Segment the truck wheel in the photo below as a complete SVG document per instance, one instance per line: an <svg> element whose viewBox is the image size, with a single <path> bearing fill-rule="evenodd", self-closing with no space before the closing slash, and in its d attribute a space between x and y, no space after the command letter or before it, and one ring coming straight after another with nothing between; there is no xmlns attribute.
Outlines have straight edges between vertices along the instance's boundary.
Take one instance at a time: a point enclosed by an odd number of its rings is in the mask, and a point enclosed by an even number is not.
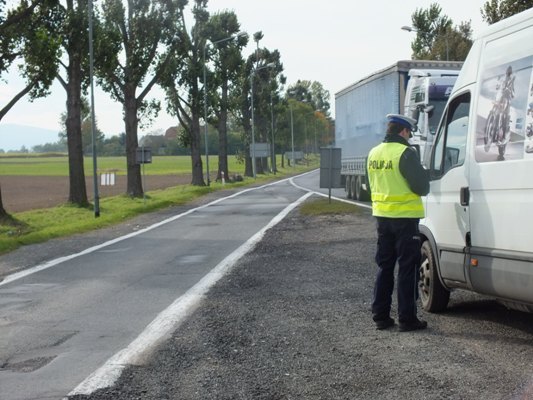
<svg viewBox="0 0 533 400"><path fill-rule="evenodd" d="M353 198L352 185L351 180L352 182L352 176L346 176L345 183L345 188L346 196L348 199L352 199Z"/></svg>
<svg viewBox="0 0 533 400"><path fill-rule="evenodd" d="M445 310L449 301L450 293L441 283L439 278L434 255L430 244L428 241L424 241L421 247L421 265L419 275L419 282L420 296L423 309L429 312L439 312Z"/></svg>
<svg viewBox="0 0 533 400"><path fill-rule="evenodd" d="M360 201L368 201L370 198L367 191L364 190L362 185L364 177L360 176L357 176L356 178L355 187L355 191L354 189L356 199Z"/></svg>

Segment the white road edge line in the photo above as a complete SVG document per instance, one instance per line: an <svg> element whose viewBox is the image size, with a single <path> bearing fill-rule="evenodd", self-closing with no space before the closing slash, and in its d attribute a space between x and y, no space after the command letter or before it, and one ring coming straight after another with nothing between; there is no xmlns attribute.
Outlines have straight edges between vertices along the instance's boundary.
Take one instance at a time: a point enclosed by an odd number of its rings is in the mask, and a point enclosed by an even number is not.
<svg viewBox="0 0 533 400"><path fill-rule="evenodd" d="M343 199L345 198L340 198L335 196L331 196L332 199L343 202L356 205L365 208L372 209L372 206L358 201ZM329 198L329 194L326 194L306 188L303 187L297 184L293 181L294 177L290 177L292 178L288 178L291 184L297 188L320 196ZM304 174L298 176L302 176L309 173L313 172L315 171L311 171Z"/></svg>
<svg viewBox="0 0 533 400"><path fill-rule="evenodd" d="M72 396L79 394L88 395L99 389L112 386L120 376L127 365L133 365L142 361L144 354L170 335L178 326L194 309L209 289L234 266L238 259L253 249L258 242L262 239L266 231L280 222L286 215L314 193L309 192L288 206L277 215L264 227L216 266L195 285L158 315L130 345L113 356L102 366L94 372L67 395Z"/></svg>
<svg viewBox="0 0 533 400"><path fill-rule="evenodd" d="M77 253L51 260L44 263L4 277L4 278L0 283L0 287L22 278L52 267L75 258L94 252L111 245L136 236L144 233L176 220L192 213L223 201L251 191L260 189L287 181L292 178L287 178L282 180L270 183L260 186L243 190L228 196L224 197L174 216L142 229L89 248Z"/></svg>

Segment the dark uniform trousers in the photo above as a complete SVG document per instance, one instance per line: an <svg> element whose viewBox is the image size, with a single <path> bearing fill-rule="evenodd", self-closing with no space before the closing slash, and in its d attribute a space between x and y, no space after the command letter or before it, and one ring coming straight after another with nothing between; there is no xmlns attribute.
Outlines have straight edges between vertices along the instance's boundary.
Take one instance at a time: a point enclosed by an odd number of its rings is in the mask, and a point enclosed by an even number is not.
<svg viewBox="0 0 533 400"><path fill-rule="evenodd" d="M398 283L397 287L398 303L398 318L400 322L409 322L416 319L416 301L418 297L418 290L417 283L421 257L420 248L420 237L418 228L419 218L391 218L377 217L378 246L375 260L379 269L376 278L372 308L373 317L375 321L387 319L390 314L392 298L394 287L394 268L398 261Z"/></svg>

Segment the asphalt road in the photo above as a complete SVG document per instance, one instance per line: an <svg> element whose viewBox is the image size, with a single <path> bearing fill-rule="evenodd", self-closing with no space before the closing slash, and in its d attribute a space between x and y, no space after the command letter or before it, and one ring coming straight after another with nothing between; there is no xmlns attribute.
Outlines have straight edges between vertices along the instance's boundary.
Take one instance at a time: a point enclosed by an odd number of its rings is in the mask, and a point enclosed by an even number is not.
<svg viewBox="0 0 533 400"><path fill-rule="evenodd" d="M419 316L430 324L427 330L401 333L396 326L384 331L376 330L371 317L370 304L376 267L374 261L376 238L374 219L367 208L355 208L353 212L339 215L308 216L295 209L268 231L251 251L239 258L234 267L211 288L191 315L143 362L128 366L114 385L97 390L89 395L74 395L69 400L285 400L292 399L395 400L399 399L450 400L480 399L487 400L533 400L533 315L508 310L491 299L461 291L454 291L447 312L432 315L419 310ZM393 298L392 316L397 322L396 302Z"/></svg>
<svg viewBox="0 0 533 400"><path fill-rule="evenodd" d="M140 399L346 399L533 399L533 345L532 315L507 310L492 300L459 291L453 293L448 312L437 315L421 313L429 323L428 331L401 334L397 330L375 331L368 309L372 291L375 243L373 220L366 205L359 214L337 217L305 217L290 209L307 198L308 190L316 189L318 172L312 173L276 184L251 190L226 199L210 200L197 209L190 207L146 216L144 222L119 228L129 236L117 239L119 231L107 231L28 248L26 254L0 257L0 273L4 270L18 271L18 275L5 275L0 285L0 399L59 399L65 396L95 400ZM38 271L32 273L29 260L40 260ZM56 262L45 264L51 255L64 256ZM28 263L23 269L12 265L18 260ZM147 230L149 220L161 224ZM344 199L343 189L332 193Z"/></svg>
<svg viewBox="0 0 533 400"><path fill-rule="evenodd" d="M142 358L144 352L161 340L160 333L171 330L173 325L167 319L176 312L186 314L195 302L216 278L205 276L271 222L273 218L307 193L286 181L245 191L161 221L158 226L138 231L125 237L97 245L87 250L7 276L0 284L0 396L1 400L36 399L56 399L64 397L81 383L81 390L120 373L122 364ZM174 302L199 283L200 287L186 305ZM102 377L85 379L111 359ZM152 322L152 332L144 330Z"/></svg>

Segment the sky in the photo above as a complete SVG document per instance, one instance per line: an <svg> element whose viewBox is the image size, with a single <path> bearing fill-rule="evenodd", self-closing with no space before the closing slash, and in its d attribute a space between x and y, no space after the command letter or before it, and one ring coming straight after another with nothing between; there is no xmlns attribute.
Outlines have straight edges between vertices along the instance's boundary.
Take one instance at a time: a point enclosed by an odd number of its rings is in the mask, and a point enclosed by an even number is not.
<svg viewBox="0 0 533 400"><path fill-rule="evenodd" d="M427 9L435 0L243 0L209 0L208 8L211 13L226 10L235 11L242 29L251 35L260 30L264 36L259 45L270 50L279 50L288 86L300 80L319 81L331 96L332 114L334 118L334 97L335 93L375 71L386 67L400 60L410 59L412 53L410 45L416 34L399 29L405 25L411 25L411 15L418 9ZM18 102L0 123L27 125L60 131L60 116L65 110L66 95L62 87L55 82L51 96L30 103L24 99ZM465 21L471 21L474 37L488 25L482 21L480 10L486 0L439 0L442 13L450 17L456 26ZM111 100L109 96L96 88L95 95L95 110L98 127L107 136L113 136L125 131L121 105ZM14 74L7 76L8 82L0 81L0 104L4 104L22 87L22 81ZM151 127L140 131L140 135L178 125L175 119L163 112ZM160 90L151 92L153 97L164 100L164 93ZM244 56L254 51L255 43L251 39Z"/></svg>

